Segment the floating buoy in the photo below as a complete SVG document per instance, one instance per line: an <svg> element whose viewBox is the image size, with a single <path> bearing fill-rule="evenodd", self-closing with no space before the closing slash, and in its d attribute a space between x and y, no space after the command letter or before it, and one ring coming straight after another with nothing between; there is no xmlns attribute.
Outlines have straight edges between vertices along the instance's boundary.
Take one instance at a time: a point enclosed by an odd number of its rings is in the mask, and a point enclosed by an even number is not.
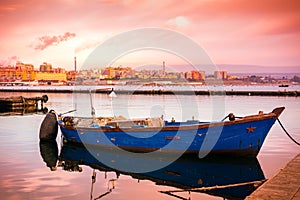
<svg viewBox="0 0 300 200"><path fill-rule="evenodd" d="M42 96L42 100L45 104L48 100L48 96L47 95L44 95Z"/></svg>
<svg viewBox="0 0 300 200"><path fill-rule="evenodd" d="M40 130L39 136L40 140L55 140L57 136L58 130L58 126L57 117L54 111L52 110L51 109L44 119L41 125Z"/></svg>

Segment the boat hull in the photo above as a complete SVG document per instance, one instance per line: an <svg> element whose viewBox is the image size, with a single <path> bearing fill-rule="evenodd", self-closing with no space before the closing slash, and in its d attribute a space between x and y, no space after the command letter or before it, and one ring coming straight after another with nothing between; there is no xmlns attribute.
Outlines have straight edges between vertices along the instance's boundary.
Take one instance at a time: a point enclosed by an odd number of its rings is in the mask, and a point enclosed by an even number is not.
<svg viewBox="0 0 300 200"><path fill-rule="evenodd" d="M268 133L276 119L276 115L269 115L264 117L255 117L221 123L206 123L194 125L176 126L169 125L161 128L101 128L85 128L66 126L60 125L62 134L67 141L73 142L86 145L95 145L110 148L114 148L118 147L127 151L138 152L150 152L157 151L169 153L177 153L211 155L224 155L256 157L260 150Z"/></svg>

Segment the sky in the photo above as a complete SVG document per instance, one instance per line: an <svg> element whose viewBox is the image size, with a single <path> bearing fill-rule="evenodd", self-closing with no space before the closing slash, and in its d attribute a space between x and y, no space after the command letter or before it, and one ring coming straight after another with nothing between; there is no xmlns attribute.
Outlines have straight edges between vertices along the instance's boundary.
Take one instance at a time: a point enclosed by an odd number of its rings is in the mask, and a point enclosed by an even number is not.
<svg viewBox="0 0 300 200"><path fill-rule="evenodd" d="M285 66L295 66L287 69L291 70L300 69L300 2L296 0L237 0L190 0L186 1L168 0L155 1L151 0L55 0L48 1L31 0L1 0L0 5L0 23L1 27L0 36L0 65L13 64L17 61L34 64L35 68L44 62L49 62L55 67L62 67L73 70L74 56L77 57L78 68L82 65L95 48L116 35L126 32L150 27L174 31L181 34L195 42L203 48L214 64L273 66L285 72ZM120 65L143 65L151 63L158 64L165 60L167 64L180 64L187 61L171 53L162 53L158 50L150 51L143 49L139 51L135 51L122 55L116 63ZM115 44L114 49L126 44L126 41ZM156 38L158 42L165 40L164 36ZM172 44L177 45L175 39ZM244 70L251 71L251 67Z"/></svg>

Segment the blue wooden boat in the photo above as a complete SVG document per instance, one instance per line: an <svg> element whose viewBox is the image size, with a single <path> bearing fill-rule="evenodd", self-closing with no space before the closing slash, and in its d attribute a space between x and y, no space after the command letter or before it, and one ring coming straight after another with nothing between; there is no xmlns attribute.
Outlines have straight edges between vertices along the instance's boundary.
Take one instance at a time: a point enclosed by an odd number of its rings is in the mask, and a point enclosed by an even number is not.
<svg viewBox="0 0 300 200"><path fill-rule="evenodd" d="M201 122L197 120L189 120L184 122L166 121L161 118L129 119L114 117L95 117L91 118L64 116L59 115L58 121L62 134L67 141L89 145L94 145L112 148L117 147L127 151L138 152L152 152L157 151L162 152L184 154L195 154L204 156L209 155L220 155L241 156L256 157L260 150L269 131L278 117L283 111L285 107L277 107L272 112L264 114L261 110L258 114L238 118L231 114L229 116L229 120L216 122Z"/></svg>

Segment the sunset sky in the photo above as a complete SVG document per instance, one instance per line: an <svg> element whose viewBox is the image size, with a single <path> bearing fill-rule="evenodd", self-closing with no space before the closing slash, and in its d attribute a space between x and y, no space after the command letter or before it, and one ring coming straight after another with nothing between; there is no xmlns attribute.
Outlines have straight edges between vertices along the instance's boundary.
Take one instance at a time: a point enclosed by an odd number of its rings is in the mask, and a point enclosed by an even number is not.
<svg viewBox="0 0 300 200"><path fill-rule="evenodd" d="M148 27L163 28L176 31L190 38L204 48L215 64L257 65L268 66L300 66L300 2L296 0L261 0L257 1L249 0L202 0L188 1L164 0L158 1L148 0L144 1L134 0L53 0L49 1L33 0L1 0L0 5L0 15L1 27L0 36L1 40L0 51L0 65L14 64L17 60L34 64L36 68L44 61L52 63L54 67L60 66L69 69L73 68L73 60L76 55L79 66L98 45L115 35L135 29ZM169 57L163 54L160 59L160 54L146 56L147 52L143 54L137 52L138 57L130 55L123 59L124 64L145 64L146 57L151 58L151 62L158 63L165 59L167 63L176 64L181 60L172 59L173 55Z"/></svg>

